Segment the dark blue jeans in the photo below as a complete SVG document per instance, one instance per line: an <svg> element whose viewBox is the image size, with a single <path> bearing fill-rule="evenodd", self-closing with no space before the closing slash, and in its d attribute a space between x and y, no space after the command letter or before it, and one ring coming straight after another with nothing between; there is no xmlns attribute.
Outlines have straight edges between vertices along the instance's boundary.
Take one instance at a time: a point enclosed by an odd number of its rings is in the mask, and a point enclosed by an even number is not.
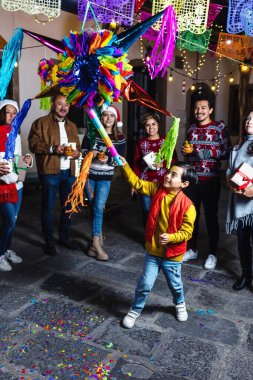
<svg viewBox="0 0 253 380"><path fill-rule="evenodd" d="M75 180L75 176L70 176L70 170L61 170L59 174L54 175L52 174L40 174L39 176L42 188L42 203L41 218L42 228L44 236L46 243L54 243L54 213L55 203L57 192L59 189L61 210L61 215L59 233L60 240L65 241L69 239L69 233L71 222L69 215L66 210L70 208L70 204L66 207L64 206L70 192L71 192L72 186Z"/></svg>
<svg viewBox="0 0 253 380"><path fill-rule="evenodd" d="M0 232L0 256L1 256L10 248L12 239L13 233L15 229L17 218L20 208L22 200L22 188L18 190L18 202L16 203L1 203L0 206L0 214L2 218L2 222Z"/></svg>

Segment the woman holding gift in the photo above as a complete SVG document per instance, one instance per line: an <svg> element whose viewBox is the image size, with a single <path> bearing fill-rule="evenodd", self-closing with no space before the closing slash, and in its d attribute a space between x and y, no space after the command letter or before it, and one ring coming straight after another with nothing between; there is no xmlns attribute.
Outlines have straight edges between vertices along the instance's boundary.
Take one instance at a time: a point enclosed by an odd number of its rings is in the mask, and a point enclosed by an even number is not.
<svg viewBox="0 0 253 380"><path fill-rule="evenodd" d="M163 183L163 178L167 171L165 161L161 163L157 164L154 163L155 154L158 152L164 142L165 136L160 136L159 131L160 122L160 118L159 114L152 112L148 112L143 114L140 121L141 125L145 130L146 136L138 140L136 146L133 164L133 171L140 179L145 180L152 182L158 182ZM141 195L142 204L143 210L143 216L144 224L146 224L148 214L150 207L151 198L146 195ZM177 159L177 155L175 150L172 161L172 165ZM132 189L131 192L133 196L136 192L136 190Z"/></svg>
<svg viewBox="0 0 253 380"><path fill-rule="evenodd" d="M88 251L88 255L102 261L108 261L108 256L102 247L103 243L102 233L103 215L104 207L108 197L114 172L114 160L104 142L99 134L97 134L94 142L91 146L91 141L87 134L84 138L82 145L82 149L84 149L84 154L91 150L93 154L93 160L90 167L89 175L85 190L92 207L93 212L92 235L93 239ZM125 152L125 144L126 144L124 136L120 134L118 128L122 127L119 112L115 107L111 106L107 107L103 107L101 114L101 122L117 151L120 155L124 156Z"/></svg>
<svg viewBox="0 0 253 380"><path fill-rule="evenodd" d="M0 271L10 271L12 268L8 261L8 260L14 263L21 263L22 259L13 251L9 249L11 244L12 237L15 227L22 199L22 192L23 182L19 181L18 174L13 172L12 162L2 161L2 166L5 163L5 170L0 170L0 214L2 218L2 222L0 230ZM17 113L19 111L17 103L15 101L6 99L0 102L0 158L2 160L5 154L7 138L11 130L11 124ZM14 154L20 156L21 156L21 142L20 135L18 135L15 142L15 149ZM30 166L33 158L28 154L23 158L27 165Z"/></svg>
<svg viewBox="0 0 253 380"><path fill-rule="evenodd" d="M238 145L234 147L230 155L229 164L227 171L227 179L228 185L231 191L229 196L229 200L227 214L226 231L231 234L232 230L237 230L238 242L238 249L242 273L239 279L234 283L233 288L235 290L241 290L246 286L250 287L252 282L252 253L253 231L253 184L249 180L249 185L245 188L240 190L230 179L242 163L246 162L253 168L253 111L250 111L244 120L243 127L241 131Z"/></svg>

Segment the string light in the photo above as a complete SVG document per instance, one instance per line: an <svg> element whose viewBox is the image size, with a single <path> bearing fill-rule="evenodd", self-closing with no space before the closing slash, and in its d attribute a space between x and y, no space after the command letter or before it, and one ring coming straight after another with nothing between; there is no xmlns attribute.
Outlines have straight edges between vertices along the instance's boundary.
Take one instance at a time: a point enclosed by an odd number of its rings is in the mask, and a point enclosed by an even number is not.
<svg viewBox="0 0 253 380"><path fill-rule="evenodd" d="M39 17L35 15L34 16L35 20L38 24L42 24L43 26L47 24L46 23L53 21L53 17L48 17L47 15L47 19L39 19Z"/></svg>
<svg viewBox="0 0 253 380"><path fill-rule="evenodd" d="M199 60L198 64L195 69L192 69L192 68L187 59L186 55L186 51L184 50L183 49L180 53L185 67L186 74L189 76L193 76L196 72L200 71L206 60L206 55L202 55Z"/></svg>
<svg viewBox="0 0 253 380"><path fill-rule="evenodd" d="M191 90L194 91L196 87L195 87L194 83L191 87Z"/></svg>
<svg viewBox="0 0 253 380"><path fill-rule="evenodd" d="M211 90L214 91L216 90L216 87L214 81L212 87L211 85Z"/></svg>
<svg viewBox="0 0 253 380"><path fill-rule="evenodd" d="M146 64L146 61L144 55L144 45L143 38L141 35L140 40L140 53L141 59L144 65Z"/></svg>
<svg viewBox="0 0 253 380"><path fill-rule="evenodd" d="M221 59L221 56L217 56L219 57L216 59L215 73L215 77L213 85L215 87L213 91L217 90L216 91L218 94L220 87L221 76L222 78L220 68Z"/></svg>

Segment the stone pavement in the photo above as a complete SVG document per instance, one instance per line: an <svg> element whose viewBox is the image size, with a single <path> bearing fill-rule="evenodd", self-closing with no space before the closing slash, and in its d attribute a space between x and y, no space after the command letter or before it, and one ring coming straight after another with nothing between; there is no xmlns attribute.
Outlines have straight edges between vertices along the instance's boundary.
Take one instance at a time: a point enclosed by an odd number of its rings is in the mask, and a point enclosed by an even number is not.
<svg viewBox="0 0 253 380"><path fill-rule="evenodd" d="M0 337L0 380L32 379L62 380L75 379L104 379L127 380L131 379L166 380L192 379L253 380L253 300L251 290L244 290L237 293L230 288L240 271L236 248L236 236L228 237L222 234L219 263L215 271L206 271L202 267L207 239L203 217L201 221L200 258L183 264L183 276L189 319L184 323L176 322L171 295L161 272L144 311L132 330L122 328L120 322L132 301L136 282L140 274L144 254L142 221L140 204L130 199L127 185L119 175L113 183L104 222L105 248L111 258L108 263L99 262L85 255L91 232L91 222L88 207L73 217L72 236L81 248L76 251L59 248L56 257L48 257L42 252L43 240L39 223L40 203L40 188L33 183L27 183L12 248L23 258L23 263L14 265L12 272L0 272L0 318L1 322ZM223 228L227 195L223 187L220 212L220 220Z"/></svg>

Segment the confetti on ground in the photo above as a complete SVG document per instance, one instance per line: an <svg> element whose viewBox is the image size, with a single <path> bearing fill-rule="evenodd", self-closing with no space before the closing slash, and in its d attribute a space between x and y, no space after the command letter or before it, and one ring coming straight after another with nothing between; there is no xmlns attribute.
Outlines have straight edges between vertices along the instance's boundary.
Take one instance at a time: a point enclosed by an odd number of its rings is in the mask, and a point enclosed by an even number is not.
<svg viewBox="0 0 253 380"><path fill-rule="evenodd" d="M197 279L191 278L193 277L189 275L187 278L191 281L193 282L208 283L212 283L212 282L207 280L201 279Z"/></svg>

